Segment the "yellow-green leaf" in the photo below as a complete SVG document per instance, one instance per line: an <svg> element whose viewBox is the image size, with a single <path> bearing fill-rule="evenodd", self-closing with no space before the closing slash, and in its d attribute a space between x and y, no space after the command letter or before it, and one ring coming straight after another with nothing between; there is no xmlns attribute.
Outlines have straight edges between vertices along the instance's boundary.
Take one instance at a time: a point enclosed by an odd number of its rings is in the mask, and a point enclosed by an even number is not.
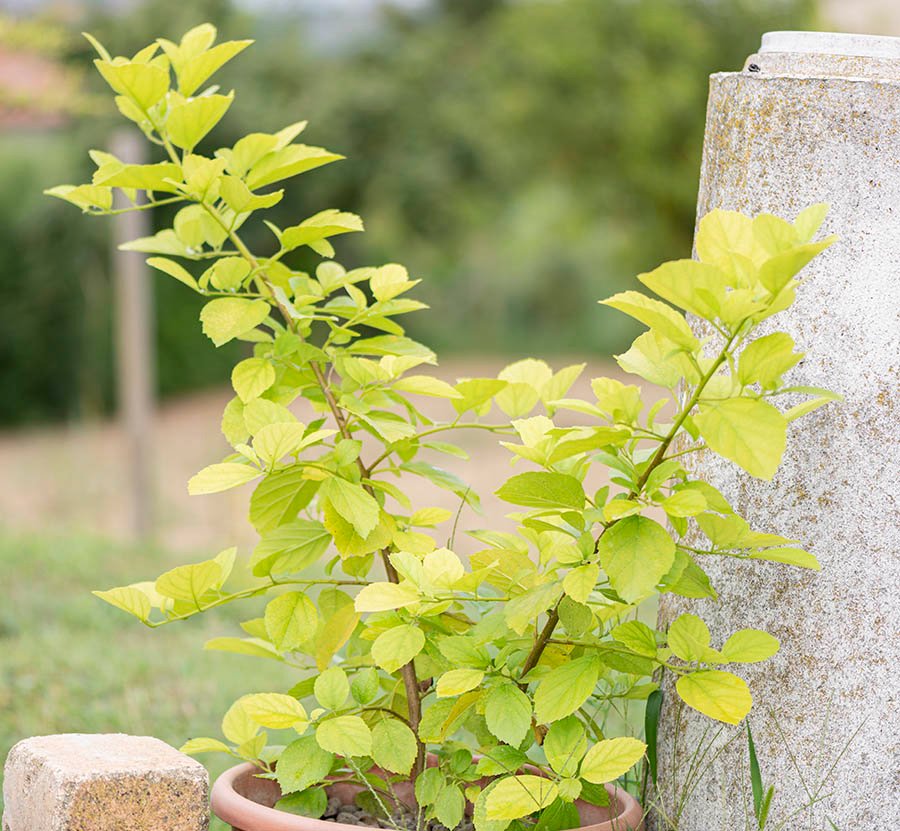
<svg viewBox="0 0 900 831"><path fill-rule="evenodd" d="M778 639L764 631L752 629L742 629L731 635L726 641L721 650L722 657L728 662L753 663L763 661L777 653L780 645Z"/></svg>
<svg viewBox="0 0 900 831"><path fill-rule="evenodd" d="M292 591L279 596L267 604L264 617L266 632L276 648L282 651L294 650L314 636L318 625L318 613L314 604L306 595L298 591Z"/></svg>
<svg viewBox="0 0 900 831"><path fill-rule="evenodd" d="M622 599L629 603L637 602L649 596L673 564L675 553L675 543L663 527L654 521L642 516L628 516L615 523L601 537L597 548L601 564L608 576L612 586Z"/></svg>
<svg viewBox="0 0 900 831"><path fill-rule="evenodd" d="M372 657L377 665L389 673L393 673L411 661L421 651L425 644L425 636L421 629L411 624L403 624L389 629L378 636L371 646Z"/></svg>
<svg viewBox="0 0 900 831"><path fill-rule="evenodd" d="M439 677L436 686L436 693L438 697L455 697L478 687L484 678L484 671L464 668L451 670L444 673Z"/></svg>
<svg viewBox="0 0 900 831"><path fill-rule="evenodd" d="M275 370L269 361L261 358L249 358L240 362L234 367L231 377L233 388L243 402L247 403L253 399L257 398L274 384L276 376Z"/></svg>
<svg viewBox="0 0 900 831"><path fill-rule="evenodd" d="M188 491L190 495L212 494L245 484L261 475L261 471L251 465L242 463L229 462L210 465L199 472L189 480Z"/></svg>
<svg viewBox="0 0 900 831"><path fill-rule="evenodd" d="M598 742L589 749L582 762L580 774L583 779L595 784L603 784L614 781L629 771L643 756L646 750L646 744L632 737L619 737Z"/></svg>
<svg viewBox="0 0 900 831"><path fill-rule="evenodd" d="M486 815L489 820L511 820L520 818L541 810L551 804L558 797L558 786L548 778L532 775L520 775L505 778L496 782L491 789L486 800Z"/></svg>
<svg viewBox="0 0 900 831"><path fill-rule="evenodd" d="M215 94L186 100L171 107L166 125L166 132L171 141L177 146L191 151L199 142L219 121L227 111L231 104L234 96L233 92L227 95Z"/></svg>
<svg viewBox="0 0 900 831"><path fill-rule="evenodd" d="M684 317L667 304L654 300L636 291L626 291L600 302L633 317L687 351L694 352L699 346L699 342L693 334Z"/></svg>
<svg viewBox="0 0 900 831"><path fill-rule="evenodd" d="M717 670L702 670L679 678L676 684L677 693L690 707L716 720L731 724L738 724L750 710L752 705L752 697L745 682L733 674Z"/></svg>
<svg viewBox="0 0 900 831"><path fill-rule="evenodd" d="M713 451L737 464L747 472L758 478L769 480L773 477L780 463L785 448L787 421L775 407L762 400L741 397L703 405L700 412L694 416L694 421L702 437Z"/></svg>
<svg viewBox="0 0 900 831"><path fill-rule="evenodd" d="M244 335L264 321L268 317L270 310L269 304L263 300L234 297L217 298L207 303L202 310L200 316L203 331L218 347L237 337Z"/></svg>

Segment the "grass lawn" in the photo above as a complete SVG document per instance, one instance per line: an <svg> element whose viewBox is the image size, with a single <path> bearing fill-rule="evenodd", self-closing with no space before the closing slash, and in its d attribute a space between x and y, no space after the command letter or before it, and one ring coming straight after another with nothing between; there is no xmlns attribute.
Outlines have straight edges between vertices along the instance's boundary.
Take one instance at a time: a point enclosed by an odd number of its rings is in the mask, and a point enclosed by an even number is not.
<svg viewBox="0 0 900 831"><path fill-rule="evenodd" d="M249 603L152 631L93 597L89 590L154 578L168 568L190 560L183 556L82 537L18 536L0 531L0 580L5 600L0 605L0 760L4 760L13 743L28 736L67 732L123 732L139 735L153 735L177 747L189 737L201 735L219 736L219 724L224 711L237 696L250 691L281 690L291 683L289 670L265 660L201 650L204 639L221 634L240 634L235 622L255 616ZM202 756L213 777L230 764L227 757Z"/></svg>

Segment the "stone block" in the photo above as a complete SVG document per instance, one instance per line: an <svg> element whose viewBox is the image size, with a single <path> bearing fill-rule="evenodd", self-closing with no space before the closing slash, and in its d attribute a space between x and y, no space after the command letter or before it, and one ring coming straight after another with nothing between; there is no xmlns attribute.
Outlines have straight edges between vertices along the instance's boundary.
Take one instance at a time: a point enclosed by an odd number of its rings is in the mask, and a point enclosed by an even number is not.
<svg viewBox="0 0 900 831"><path fill-rule="evenodd" d="M205 831L209 823L208 798L208 774L201 764L157 739L119 734L65 734L29 738L14 745L6 761L3 793L5 805L1 831Z"/></svg>

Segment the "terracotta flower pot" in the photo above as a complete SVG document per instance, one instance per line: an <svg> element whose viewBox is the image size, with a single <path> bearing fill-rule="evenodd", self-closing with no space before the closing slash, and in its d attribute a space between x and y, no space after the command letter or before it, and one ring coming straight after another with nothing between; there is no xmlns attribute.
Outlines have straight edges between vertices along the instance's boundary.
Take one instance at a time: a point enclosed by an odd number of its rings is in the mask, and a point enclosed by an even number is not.
<svg viewBox="0 0 900 831"><path fill-rule="evenodd" d="M229 769L215 781L211 794L212 811L220 819L231 824L233 831L361 831L361 827L325 820L308 818L276 810L272 807L282 795L278 786L273 780L256 778L257 767L246 763ZM606 784L613 808L603 808L581 801L577 803L583 825L576 831L644 831L643 812L637 801L625 791ZM362 788L353 784L340 783L329 788L327 792L349 803ZM399 798L404 800L412 796L412 786L408 783L398 783L394 788Z"/></svg>

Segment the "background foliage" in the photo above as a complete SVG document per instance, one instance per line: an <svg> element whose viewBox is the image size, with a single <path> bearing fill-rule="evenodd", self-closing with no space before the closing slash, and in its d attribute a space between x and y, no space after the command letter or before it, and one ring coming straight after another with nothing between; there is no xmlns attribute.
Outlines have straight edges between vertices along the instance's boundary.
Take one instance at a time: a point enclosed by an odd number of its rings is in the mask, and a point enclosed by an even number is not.
<svg viewBox="0 0 900 831"><path fill-rule="evenodd" d="M343 247L346 264L400 260L425 279L422 296L438 309L415 323L434 346L476 351L608 354L624 345L631 332L611 311L598 321L593 299L622 288L634 273L689 251L709 72L737 68L765 30L808 26L813 0L566 0L522 3L441 1L416 11L387 10L365 37L323 46L299 17L250 16L223 0L148 0L122 17L96 11L89 20L74 21L66 58L82 64L90 52L74 32L87 27L124 54L160 34L172 36L205 19L216 21L224 38L252 32L260 43L238 66L222 72L223 89L240 84L244 92L203 151L226 145L250 129L274 130L293 118L310 118L309 141L344 152L350 160L323 171L276 209L275 222L311 213L316 205L331 204L368 216L368 232ZM0 144L0 386L15 393L0 400L0 423L70 418L103 410L111 403L110 280L104 228L64 221L65 206L38 195L65 170L77 181L87 146L103 147L116 114L107 105L108 124L93 129L76 118L67 128L46 134L9 133ZM162 394L225 380L236 352L206 350L194 325L200 307L170 280L156 280L160 384Z"/></svg>

